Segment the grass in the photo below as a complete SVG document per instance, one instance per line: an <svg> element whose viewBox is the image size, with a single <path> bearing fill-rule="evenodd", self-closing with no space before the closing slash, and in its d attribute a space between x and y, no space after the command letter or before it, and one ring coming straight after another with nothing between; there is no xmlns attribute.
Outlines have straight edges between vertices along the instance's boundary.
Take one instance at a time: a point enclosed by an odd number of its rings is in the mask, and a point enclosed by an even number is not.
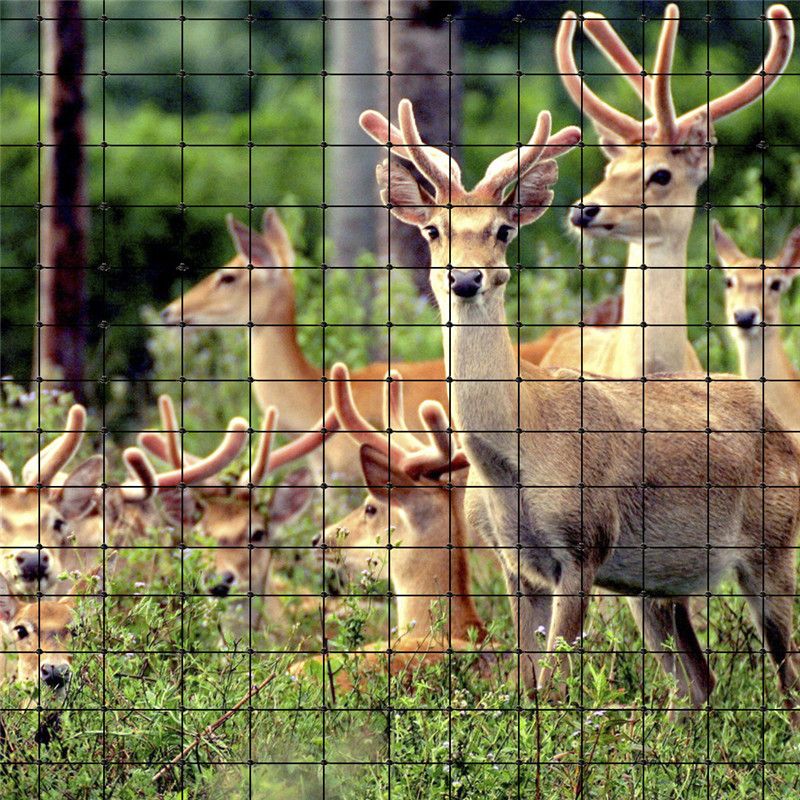
<svg viewBox="0 0 800 800"><path fill-rule="evenodd" d="M481 798L503 800L513 797L700 798L742 798L796 796L800 788L800 739L790 731L775 688L774 671L752 629L743 602L727 586L700 611L702 642L708 645L719 682L709 708L671 722L672 686L642 647L623 602L605 595L590 609L583 654L572 652L575 669L566 703L517 697L513 654L501 662L492 678L480 678L471 667L477 655L460 653L401 682L373 674L354 691L333 696L325 675L310 667L296 679L287 673L298 649L320 649L319 601L281 597L281 616L265 629L236 637L225 632L233 604L201 594L207 550L191 547L161 550L145 583L141 565L152 561L151 551L131 553L126 569L114 577L107 599L88 597L79 604L75 629L74 677L63 707L37 706L34 688L11 684L3 689L2 780L5 798L98 798L102 785L108 798L231 798L258 797L369 799L376 798ZM330 650L341 652L380 637L387 624L387 585L364 575L341 599L325 601L333 611L327 625ZM307 546L312 525L306 520L282 534L273 579L286 595L314 595L320 582L319 570ZM511 652L514 638L498 568L484 549L473 554L478 609L491 628L490 647ZM274 675L269 685L155 784L152 777L255 685ZM23 425L30 408L18 400L5 408L11 425ZM56 709L58 722L48 745L37 741L37 732ZM16 468L26 454L13 449L17 438L6 434L4 455ZM333 666L359 674L358 656L334 656ZM49 396L42 408L55 419L69 398Z"/></svg>

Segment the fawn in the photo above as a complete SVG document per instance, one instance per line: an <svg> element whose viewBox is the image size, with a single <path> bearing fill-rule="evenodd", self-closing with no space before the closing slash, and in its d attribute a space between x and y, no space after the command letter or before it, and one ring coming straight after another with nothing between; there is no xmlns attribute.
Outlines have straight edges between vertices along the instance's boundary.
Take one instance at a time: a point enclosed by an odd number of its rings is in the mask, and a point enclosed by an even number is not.
<svg viewBox="0 0 800 800"><path fill-rule="evenodd" d="M716 682L694 632L688 609L688 596L709 592L728 574L734 574L776 668L786 707L794 710L798 679L792 639L792 602L795 590L794 546L800 514L798 449L768 407L763 417L768 432L762 433L761 390L732 376L716 375L708 382L690 374L637 382L584 379L575 371L517 363L505 315L504 292L511 273L505 262L506 238L497 233L532 223L546 211L558 173L555 158L579 143L580 131L573 126L550 137L550 114L542 111L529 144L495 160L475 189L468 191L446 169L447 155L423 144L410 103L404 99L399 106L400 131L375 110L362 113L361 124L378 142L393 142L391 178L386 161L377 172L381 193L399 219L419 226L428 236L432 258L431 281L441 311L446 363L452 364L451 403L453 419L471 466L465 504L467 519L497 550L505 571L519 633L522 678L530 689L553 687L553 666L547 659L559 641L580 642L589 598L594 585L625 595L647 644L695 707L704 704ZM406 156L433 187L436 195L424 194L418 178L396 158ZM546 648L538 646L535 633L541 626L547 633ZM555 663L565 672L569 662L562 652ZM800 715L792 710L792 724L800 724ZM679 653L665 647L672 638Z"/></svg>
<svg viewBox="0 0 800 800"><path fill-rule="evenodd" d="M714 237L718 258L725 271L727 316L739 356L739 373L752 380L766 379L763 388L765 400L784 426L796 435L800 434L800 375L788 358L782 342L781 297L790 286L800 268L800 227L795 228L790 234L780 254L775 259L763 261L746 256L718 223L714 221Z"/></svg>
<svg viewBox="0 0 800 800"><path fill-rule="evenodd" d="M736 89L678 117L675 111L670 75L679 23L679 10L675 4L667 5L651 78L602 15L586 12L581 27L616 68L625 76L654 116L642 122L603 102L585 83L573 53L573 40L579 22L574 12L564 14L556 41L556 57L563 82L573 101L594 124L609 162L604 179L577 203L569 215L570 227L577 235L621 240L628 244L621 327L585 330L575 329L556 340L550 352L542 360L542 366L562 366L626 379L659 372L700 371L701 365L687 337L686 286L687 245L693 222L697 191L706 180L713 165L714 123L755 101L774 85L791 58L794 31L791 15L784 5L773 5L768 12L771 43L762 68Z"/></svg>

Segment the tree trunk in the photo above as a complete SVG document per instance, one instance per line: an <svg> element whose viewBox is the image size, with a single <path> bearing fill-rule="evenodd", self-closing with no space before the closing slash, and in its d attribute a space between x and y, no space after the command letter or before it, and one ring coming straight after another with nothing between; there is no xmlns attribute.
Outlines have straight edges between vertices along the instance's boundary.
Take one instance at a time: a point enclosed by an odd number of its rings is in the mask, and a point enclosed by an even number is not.
<svg viewBox="0 0 800 800"><path fill-rule="evenodd" d="M446 149L447 142L459 142L462 102L462 85L460 76L448 76L448 71L460 72L461 62L460 36L457 23L448 21L448 16L456 14L460 4L456 2L438 2L434 0L395 0L391 3L392 21L376 21L377 52L389 52L389 67L393 76L381 83L380 111L396 120L397 103L404 98L412 100L416 120L423 140ZM414 270L414 280L420 293L430 295L428 247L418 230L391 217L385 209L380 209L378 222L379 242L386 243L390 234L390 252L380 253L394 265ZM376 0L378 6L386 5Z"/></svg>
<svg viewBox="0 0 800 800"><path fill-rule="evenodd" d="M46 31L46 72L53 74L48 79L47 129L43 208L41 212L41 270L39 274L39 319L42 323L34 372L46 380L56 380L69 390L81 396L86 338L86 288L88 211L86 204L84 157L84 101L82 79L84 64L85 40L79 0L47 0L43 9Z"/></svg>

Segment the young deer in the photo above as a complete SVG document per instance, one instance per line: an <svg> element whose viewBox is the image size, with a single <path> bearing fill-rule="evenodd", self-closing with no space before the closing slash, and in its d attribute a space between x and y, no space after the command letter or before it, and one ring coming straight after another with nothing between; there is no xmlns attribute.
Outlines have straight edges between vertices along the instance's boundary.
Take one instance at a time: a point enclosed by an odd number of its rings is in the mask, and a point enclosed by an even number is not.
<svg viewBox="0 0 800 800"><path fill-rule="evenodd" d="M314 451L339 425L332 411L308 433L272 452L271 447L277 420L277 410L271 407L266 412L250 467L242 472L234 486L225 486L220 481L218 475L239 453L234 453L227 463L220 463L214 474L216 483L198 486L183 495L182 504L172 503L177 524L189 523L213 539L214 569L206 578L210 594L219 597L235 596L245 599L249 593L265 597L269 592L270 571L273 552L277 547L274 541L275 530L298 516L311 500L313 490L311 471L304 467L289 474L273 491L267 504L260 503L257 493L269 473ZM183 464L193 464L197 458L183 451L177 418L171 398L163 394L159 399L162 433L141 433L139 440L141 446L179 470ZM243 608L250 607L250 627L259 627L261 615L252 604L243 603Z"/></svg>
<svg viewBox="0 0 800 800"><path fill-rule="evenodd" d="M340 424L358 447L360 467L368 495L362 505L315 537L312 544L319 549L320 561L342 567L351 575L367 570L376 577L390 577L396 606L390 638L368 644L359 667L368 672L408 676L421 666L441 661L447 649L470 651L488 635L470 595L470 576L466 550L469 538L463 511L464 482L469 464L458 448L451 452L448 419L440 402L425 400L418 411L429 441L426 446L408 430L404 419L401 375L393 371L385 384L384 423L388 430L390 417L393 421L391 437L375 429L358 410L348 369L341 363L331 369L333 403ZM431 604L444 601L443 625L439 627ZM338 686L350 689L344 670L335 675ZM387 664L386 647L393 651ZM301 673L304 661L292 671Z"/></svg>
<svg viewBox="0 0 800 800"><path fill-rule="evenodd" d="M572 11L563 16L556 42L556 57L563 82L573 100L597 127L608 163L604 180L578 202L568 218L574 231L593 238L609 237L629 243L621 328L577 330L558 338L542 362L542 366L562 366L617 377L635 377L659 372L700 371L700 363L687 338L686 291L687 245L692 226L698 188L705 182L713 163L713 123L754 102L775 83L789 61L793 46L793 22L784 5L773 5L768 13L772 41L762 68L738 88L677 118L673 100L670 74L679 22L679 8L671 3L666 10L651 79L601 14L584 14L583 30L626 77L654 116L641 122L606 104L587 87L575 62L572 43L579 21Z"/></svg>
<svg viewBox="0 0 800 800"><path fill-rule="evenodd" d="M28 460L22 471L22 485L16 485L10 470L4 462L0 461L0 574L4 576L16 595L34 595L38 592L47 592L53 585L61 569L58 549L64 546L70 533L70 526L58 504L64 489L52 485L66 482L62 470L80 447L86 423L86 409L77 403L69 409L64 431L61 435Z"/></svg>
<svg viewBox="0 0 800 800"><path fill-rule="evenodd" d="M227 221L237 255L224 266L201 281L162 311L162 318L169 324L210 325L255 323L248 333L251 337L253 390L261 410L273 405L279 413L283 429L289 432L309 431L318 418L324 401L321 369L308 361L297 340L295 288L293 278L295 255L287 233L275 211L270 209L265 212L262 233L258 234L229 215ZM405 375L407 410L416 408L424 399L433 398L445 402L444 365L440 360L394 364ZM373 363L354 371L354 390L360 407L367 418L377 423L381 418L381 385L386 363ZM358 461L355 444L347 437L335 437L324 451L328 472L351 482L359 479ZM537 363L552 344L559 331L553 331L534 342L522 344L522 358Z"/></svg>
<svg viewBox="0 0 800 800"><path fill-rule="evenodd" d="M731 376L715 376L710 383L688 374L642 383L579 379L579 373L522 364L520 373L505 314L504 288L510 277L501 230L532 223L546 211L558 173L554 159L577 144L581 132L573 126L550 137L550 114L542 111L529 144L495 160L472 192L442 167L448 163L421 140L409 101L400 102L400 132L374 110L362 114L362 126L378 141L392 140L392 157L405 155L436 190L431 197L402 163L383 164L377 172L382 195L398 218L418 225L429 237L432 263L431 281L442 314L444 347L452 368L451 399L453 419L471 466L465 504L468 521L496 547L504 567L519 630L522 675L530 689L552 683L552 666L537 661L562 639L571 644L581 638L589 596L594 585L626 595L649 647L696 707L704 703L715 683L688 614L688 596L709 592L729 573L734 573L775 664L787 707L792 707L799 679L792 653L792 604L795 588L794 545L800 512L798 449L768 408L765 414L766 434L762 434L761 389ZM548 633L545 650L537 644L535 633L541 625ZM679 654L665 646L673 639Z"/></svg>
<svg viewBox="0 0 800 800"><path fill-rule="evenodd" d="M763 261L745 256L718 222L714 221L714 235L717 254L726 276L726 305L728 319L739 354L739 373L745 377L754 380L766 379L763 388L765 401L787 429L800 436L800 374L790 362L782 342L783 325L780 305L782 295L789 287L800 269L800 227L793 229L777 259Z"/></svg>

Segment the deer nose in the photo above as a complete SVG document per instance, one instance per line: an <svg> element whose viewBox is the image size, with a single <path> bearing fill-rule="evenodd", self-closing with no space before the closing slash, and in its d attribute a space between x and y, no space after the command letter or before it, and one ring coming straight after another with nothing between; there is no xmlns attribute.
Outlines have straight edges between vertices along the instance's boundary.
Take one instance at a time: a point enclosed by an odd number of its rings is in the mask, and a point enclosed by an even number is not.
<svg viewBox="0 0 800 800"><path fill-rule="evenodd" d="M747 308L746 310L738 310L734 312L734 320L737 326L743 329L748 330L752 328L757 322L758 311Z"/></svg>
<svg viewBox="0 0 800 800"><path fill-rule="evenodd" d="M584 228L589 226L591 222L600 212L602 206L596 205L586 205L584 206L574 206L570 217L570 221L574 226Z"/></svg>
<svg viewBox="0 0 800 800"><path fill-rule="evenodd" d="M69 681L70 677L70 666L66 664L56 665L46 663L41 665L40 672L42 680L50 689L59 689L65 687Z"/></svg>
<svg viewBox="0 0 800 800"><path fill-rule="evenodd" d="M459 297L466 298L474 297L478 292L482 283L482 272L476 269L465 271L454 269L450 271L449 279L452 292Z"/></svg>
<svg viewBox="0 0 800 800"><path fill-rule="evenodd" d="M219 581L208 590L212 596L221 597L227 597L236 580L235 576L231 571L226 571L217 577L219 577Z"/></svg>
<svg viewBox="0 0 800 800"><path fill-rule="evenodd" d="M46 550L40 551L20 551L16 554L15 559L19 569L19 573L22 578L27 581L39 580L47 577L49 572L49 567L50 557Z"/></svg>

